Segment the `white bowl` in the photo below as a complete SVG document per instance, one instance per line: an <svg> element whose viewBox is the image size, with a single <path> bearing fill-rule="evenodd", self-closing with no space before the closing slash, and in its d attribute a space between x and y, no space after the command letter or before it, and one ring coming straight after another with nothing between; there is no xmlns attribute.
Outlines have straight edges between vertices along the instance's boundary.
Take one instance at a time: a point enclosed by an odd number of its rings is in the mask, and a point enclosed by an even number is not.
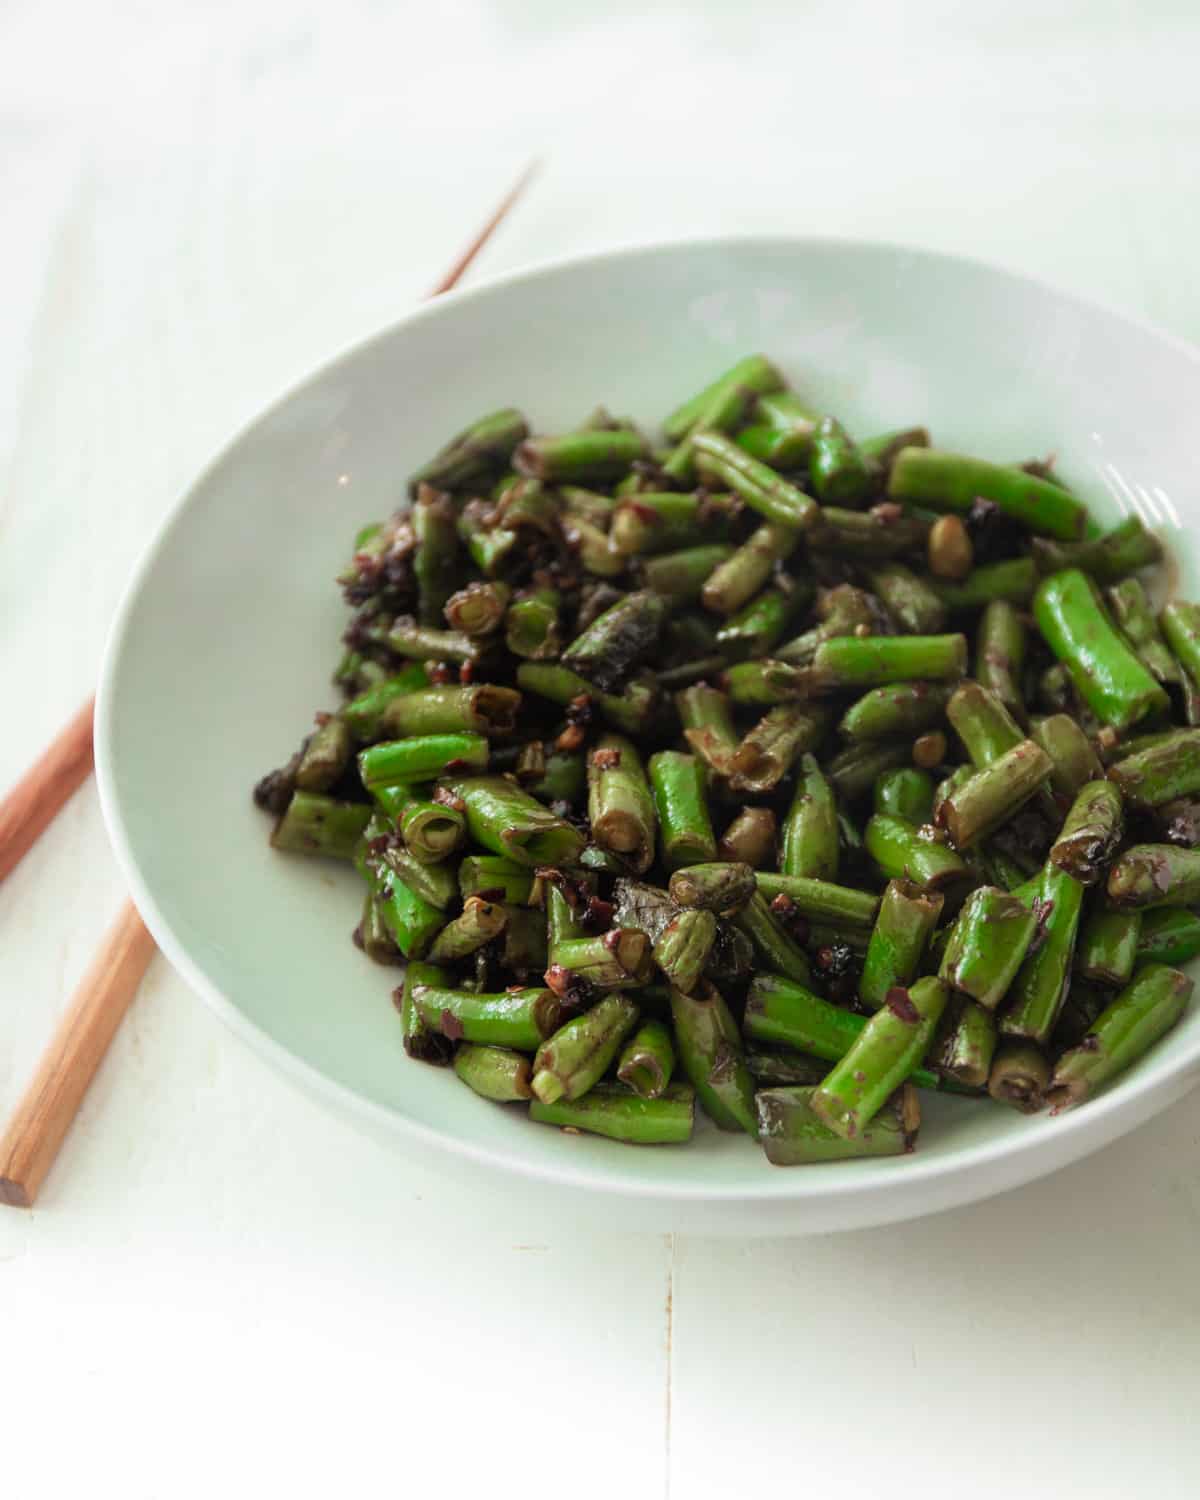
<svg viewBox="0 0 1200 1500"><path fill-rule="evenodd" d="M632 249L539 268L435 301L311 377L238 436L173 510L136 573L109 640L96 714L97 771L106 820L134 898L166 956L222 1018L272 1060L360 1118L427 1152L432 1142L470 1159L610 1199L613 1214L629 1203L640 1226L809 1231L887 1222L978 1199L1049 1172L1104 1145L1181 1096L1200 1077L1200 1007L1114 1088L1074 1113L1026 1118L992 1104L929 1098L918 1151L903 1159L786 1170L770 1167L752 1141L701 1125L690 1148L637 1149L551 1130L475 1097L450 1074L406 1059L389 993L396 975L372 966L348 942L361 908L357 878L323 862L277 856L267 846L268 823L250 802L252 780L285 757L317 707L334 705L330 677L346 612L331 581L357 527L396 506L408 471L476 413L517 404L541 431L572 425L598 402L652 422L746 351L765 350L797 385L861 433L926 422L939 444L1004 461L1056 452L1064 475L1107 522L1134 505L1166 532L1187 590L1196 591L1195 547L1176 531L1196 522L1194 420L1200 405L1200 355L1180 342L1028 279L972 262L879 244L755 238Z"/></svg>

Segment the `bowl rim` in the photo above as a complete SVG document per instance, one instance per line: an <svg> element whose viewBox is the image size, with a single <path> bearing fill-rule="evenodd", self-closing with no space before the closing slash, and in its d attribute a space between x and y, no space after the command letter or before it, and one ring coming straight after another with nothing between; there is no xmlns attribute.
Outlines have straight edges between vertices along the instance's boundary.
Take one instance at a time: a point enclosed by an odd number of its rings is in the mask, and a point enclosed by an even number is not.
<svg viewBox="0 0 1200 1500"><path fill-rule="evenodd" d="M94 713L95 770L101 810L115 858L139 912L164 956L223 1023L286 1075L349 1115L365 1118L393 1134L398 1131L483 1166L501 1168L547 1184L626 1197L683 1203L788 1204L875 1196L960 1179L948 1203L966 1204L1001 1190L983 1169L1001 1162L1016 1170L1005 1187L1032 1181L1086 1155L1177 1101L1181 1091L1163 1087L1200 1061L1200 1034L1187 1053L1169 1062L1145 1067L1080 1108L1041 1118L1047 1135L972 1144L945 1158L910 1156L899 1176L887 1163L862 1162L847 1179L776 1172L735 1185L652 1181L623 1171L617 1158L600 1171L589 1165L528 1160L505 1149L462 1140L366 1097L297 1055L249 1018L204 972L174 933L139 868L123 819L112 757L116 682L132 617L144 587L170 537L200 490L261 423L347 362L407 328L441 316L444 311L544 277L609 262L682 253L827 250L879 252L968 268L1043 292L1086 313L1114 320L1200 365L1200 347L1146 319L990 259L880 238L776 233L732 233L622 242L602 249L552 257L429 298L371 334L347 342L244 422L168 506L131 572L105 641Z"/></svg>

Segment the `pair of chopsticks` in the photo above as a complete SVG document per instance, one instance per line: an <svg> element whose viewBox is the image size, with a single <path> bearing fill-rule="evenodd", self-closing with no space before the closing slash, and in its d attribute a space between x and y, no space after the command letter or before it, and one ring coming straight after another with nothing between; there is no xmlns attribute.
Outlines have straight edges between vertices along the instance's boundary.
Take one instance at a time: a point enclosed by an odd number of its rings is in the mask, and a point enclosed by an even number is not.
<svg viewBox="0 0 1200 1500"><path fill-rule="evenodd" d="M155 951L155 943L132 902L127 901L92 959L0 1138L0 1204L30 1208ZM93 769L93 699L89 700L0 804L0 881L7 877ZM452 266L427 295L434 297L456 286L520 197L537 166L528 167Z"/></svg>

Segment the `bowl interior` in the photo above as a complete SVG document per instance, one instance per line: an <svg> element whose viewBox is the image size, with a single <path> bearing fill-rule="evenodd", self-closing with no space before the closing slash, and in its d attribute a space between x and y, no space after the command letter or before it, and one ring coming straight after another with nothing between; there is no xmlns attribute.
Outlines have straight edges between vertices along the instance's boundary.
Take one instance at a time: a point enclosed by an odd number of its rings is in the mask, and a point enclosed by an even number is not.
<svg viewBox="0 0 1200 1500"><path fill-rule="evenodd" d="M397 975L370 964L348 941L362 904L357 877L334 866L274 855L248 789L259 774L286 757L315 709L336 704L330 678L346 613L332 580L356 528L398 504L407 473L465 421L490 407L520 405L540 431L572 426L600 401L650 424L739 355L760 348L780 363L795 386L862 433L925 421L939 444L1006 461L1056 452L1062 472L1106 521L1133 507L1165 532L1186 589L1195 590L1192 416L1200 406L1200 366L1186 347L1040 285L981 265L890 247L819 241L745 241L641 249L538 270L433 304L324 369L249 427L204 474L158 536L132 585L110 641L97 724L101 790L116 846L144 914L169 957L224 1016L276 1057L351 1105L476 1155L579 1184L688 1196L755 1198L865 1194L934 1176L963 1178L1003 1156L1015 1177L1036 1175L1051 1140L1075 1134L1074 1155L1143 1114L1154 1091L1196 1071L1200 1017L1195 1011L1126 1082L1089 1108L1054 1121L935 1098L917 1154L902 1161L825 1167L817 1173L774 1171L750 1142L702 1127L691 1150L637 1150L530 1126L521 1113L479 1101L450 1075L406 1060L389 994Z"/></svg>

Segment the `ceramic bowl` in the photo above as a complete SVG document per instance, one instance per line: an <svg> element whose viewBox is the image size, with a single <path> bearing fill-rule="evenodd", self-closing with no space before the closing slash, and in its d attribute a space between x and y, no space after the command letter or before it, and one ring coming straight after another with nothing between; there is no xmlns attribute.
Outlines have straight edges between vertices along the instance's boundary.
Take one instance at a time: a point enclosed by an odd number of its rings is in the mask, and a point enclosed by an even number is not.
<svg viewBox="0 0 1200 1500"><path fill-rule="evenodd" d="M989 1103L929 1098L918 1151L907 1158L777 1170L748 1138L721 1134L702 1121L690 1148L637 1149L548 1129L474 1096L450 1074L406 1059L390 994L396 974L373 966L350 944L362 891L352 871L272 853L249 787L287 755L316 708L335 706L330 677L346 612L332 581L357 527L399 503L407 473L468 420L486 409L517 404L543 432L571 426L600 401L651 423L741 355L760 348L780 364L792 383L860 433L925 422L940 445L1004 461L1057 453L1061 473L1107 523L1133 508L1166 534L1186 591L1197 592L1194 415L1200 408L1200 356L1176 340L1037 282L978 263L895 246L814 239L748 239L683 243L625 250L537 268L431 302L305 380L239 435L175 505L136 573L112 630L97 704L98 780L111 836L134 897L164 953L215 1012L268 1058L362 1121L394 1132L401 1149L442 1152L608 1202L642 1227L825 1230L901 1219L983 1197L1049 1172L1108 1143L1182 1095L1200 1074L1200 1007L1116 1086L1076 1112L1028 1118Z"/></svg>

